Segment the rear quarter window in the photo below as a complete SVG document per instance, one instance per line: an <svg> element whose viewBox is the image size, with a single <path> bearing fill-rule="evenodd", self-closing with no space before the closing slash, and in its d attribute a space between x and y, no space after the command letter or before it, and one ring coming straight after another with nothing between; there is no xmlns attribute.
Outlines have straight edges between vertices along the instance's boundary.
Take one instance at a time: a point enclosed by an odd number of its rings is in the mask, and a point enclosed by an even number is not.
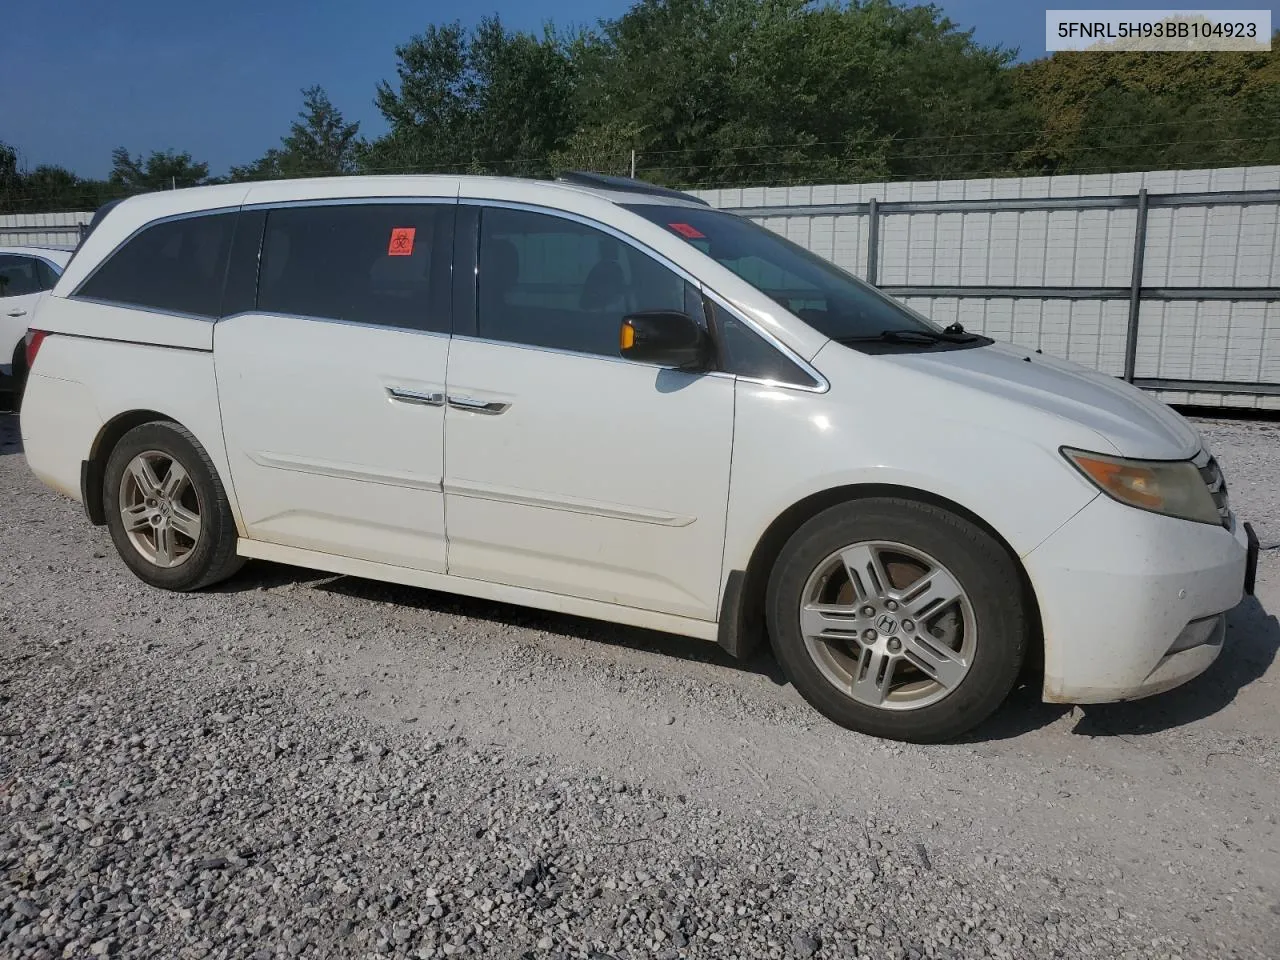
<svg viewBox="0 0 1280 960"><path fill-rule="evenodd" d="M213 319L220 315L223 284L237 213L227 212L193 216L157 223L144 228L128 240L82 283L73 296L116 304Z"/></svg>

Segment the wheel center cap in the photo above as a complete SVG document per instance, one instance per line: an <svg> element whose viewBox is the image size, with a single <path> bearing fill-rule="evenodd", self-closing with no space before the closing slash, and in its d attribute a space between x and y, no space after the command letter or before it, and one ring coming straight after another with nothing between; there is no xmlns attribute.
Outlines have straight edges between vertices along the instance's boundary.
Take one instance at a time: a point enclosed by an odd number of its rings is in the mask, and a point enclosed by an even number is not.
<svg viewBox="0 0 1280 960"><path fill-rule="evenodd" d="M883 636L890 636L897 632L899 624L896 618L887 613L882 613L875 622L876 630Z"/></svg>

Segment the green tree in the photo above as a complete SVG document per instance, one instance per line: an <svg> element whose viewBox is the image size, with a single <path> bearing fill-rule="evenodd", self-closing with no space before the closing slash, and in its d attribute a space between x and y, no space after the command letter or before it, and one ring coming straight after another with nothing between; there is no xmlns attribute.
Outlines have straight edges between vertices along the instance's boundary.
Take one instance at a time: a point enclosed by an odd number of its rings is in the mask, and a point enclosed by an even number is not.
<svg viewBox="0 0 1280 960"><path fill-rule="evenodd" d="M47 212L63 210L92 211L118 193L106 181L81 178L69 170L58 166L42 165L27 173L24 178L23 189L26 198L22 206L23 210Z"/></svg>
<svg viewBox="0 0 1280 960"><path fill-rule="evenodd" d="M178 153L172 150L154 151L144 159L141 154L134 159L125 147L118 147L111 152L112 166L108 182L128 193L196 186L210 182L208 164L194 161L188 152Z"/></svg>
<svg viewBox="0 0 1280 960"><path fill-rule="evenodd" d="M262 157L250 164L231 168L230 179L234 181L349 174L355 170L359 146L357 122L348 123L318 84L302 90L303 105L287 136L283 138L280 148L270 148Z"/></svg>
<svg viewBox="0 0 1280 960"><path fill-rule="evenodd" d="M263 156L249 164L239 166L233 165L230 169L229 180L233 182L265 180L284 178L293 175L285 171L282 151L274 147L268 149Z"/></svg>
<svg viewBox="0 0 1280 960"><path fill-rule="evenodd" d="M16 149L0 142L0 212L49 212L67 210L86 210L96 208L111 191L106 182L82 179L67 169L43 164L28 172L20 168Z"/></svg>
<svg viewBox="0 0 1280 960"><path fill-rule="evenodd" d="M1018 67L1013 73L1020 93L1029 106L1038 129L1019 166L1048 174L1280 163L1280 33L1275 34L1271 52L1062 52Z"/></svg>
<svg viewBox="0 0 1280 960"><path fill-rule="evenodd" d="M16 151L6 143L0 141L0 190L17 181L18 177L18 168Z"/></svg>
<svg viewBox="0 0 1280 960"><path fill-rule="evenodd" d="M19 172L16 150L0 140L0 210L10 210L16 205L22 185L22 179Z"/></svg>
<svg viewBox="0 0 1280 960"><path fill-rule="evenodd" d="M826 4L803 0L641 0L619 19L602 25L601 32L583 43L576 111L585 126L626 125L640 132L634 145L640 152L640 169L653 178L676 184L718 183L823 182L893 176L951 175L1002 166L1018 149L1009 136L1022 125L1015 89L1007 72L1012 52L980 46L933 7L903 7L882 0ZM961 138L976 129L984 133L978 145Z"/></svg>
<svg viewBox="0 0 1280 960"><path fill-rule="evenodd" d="M324 90L317 84L303 90L303 107L298 120L291 125L290 135L283 140L282 163L287 168L302 171L303 175L344 174L354 171L359 122L347 123L338 109L332 104Z"/></svg>
<svg viewBox="0 0 1280 960"><path fill-rule="evenodd" d="M546 171L549 155L564 144L576 129L571 105L575 70L568 44L547 27L542 36L507 30L497 17L487 17L471 32L456 23L431 27L397 49L397 86L381 82L374 101L390 126L389 133L362 151L361 168L370 172L425 172L451 170L532 174Z"/></svg>
<svg viewBox="0 0 1280 960"><path fill-rule="evenodd" d="M638 0L621 16L576 33L511 31L493 16L469 30L457 22L430 26L397 49L397 77L376 87L375 102L390 127L386 135L364 143L318 85L303 89L302 109L279 144L230 174L238 180L353 172L459 172L545 175L572 168L626 173L635 150L640 177L679 186L857 182L883 178L928 179L1280 163L1280 32L1270 52L1065 52L1017 66L1014 51L979 44L935 7L882 0ZM58 167L22 170L16 149L0 144L0 203L8 209L86 209L112 195L215 182L206 165L173 150L135 157L122 147L113 152L109 182L86 180Z"/></svg>

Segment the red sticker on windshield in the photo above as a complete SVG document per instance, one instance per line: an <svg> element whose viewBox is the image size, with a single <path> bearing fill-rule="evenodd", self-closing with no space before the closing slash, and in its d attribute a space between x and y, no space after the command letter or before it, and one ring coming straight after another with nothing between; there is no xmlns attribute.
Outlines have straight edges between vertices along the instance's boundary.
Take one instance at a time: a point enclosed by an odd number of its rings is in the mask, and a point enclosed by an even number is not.
<svg viewBox="0 0 1280 960"><path fill-rule="evenodd" d="M669 223L668 226L673 230L687 239L704 239L705 235L690 224L684 223Z"/></svg>
<svg viewBox="0 0 1280 960"><path fill-rule="evenodd" d="M416 228L410 227L396 227L392 229L388 250L388 256L410 256L413 252Z"/></svg>

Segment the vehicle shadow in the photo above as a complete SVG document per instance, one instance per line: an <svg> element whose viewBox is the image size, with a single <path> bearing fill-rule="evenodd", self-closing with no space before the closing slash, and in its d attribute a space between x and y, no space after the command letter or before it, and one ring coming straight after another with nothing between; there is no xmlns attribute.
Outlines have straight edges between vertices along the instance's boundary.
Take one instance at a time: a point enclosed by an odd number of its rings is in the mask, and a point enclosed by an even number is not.
<svg viewBox="0 0 1280 960"><path fill-rule="evenodd" d="M1094 737L1139 735L1159 732L1204 719L1229 706L1241 689L1263 676L1271 666L1280 648L1280 620L1264 609L1256 597L1248 597L1229 614L1225 649L1208 671L1183 686L1149 698L1121 703L1072 706L1039 702L1039 689L1030 683L1019 688L995 714L964 738L964 742L984 742L1014 738L1051 724L1073 710L1079 716L1070 730L1073 734Z"/></svg>
<svg viewBox="0 0 1280 960"><path fill-rule="evenodd" d="M1073 709L1070 705L1044 703L1040 698L1040 679L1029 675L1019 681L1018 685L1002 705L986 720L955 742L969 744L1016 739L1022 736L1050 725Z"/></svg>
<svg viewBox="0 0 1280 960"><path fill-rule="evenodd" d="M331 574L261 561L251 561L236 577L207 589L213 592L241 592L303 583L315 589L358 599L490 621L495 624L554 633L604 645L635 650L762 675L780 686L788 682L767 647L742 660L732 657L713 642L581 617L436 591L349 576Z"/></svg>
<svg viewBox="0 0 1280 960"><path fill-rule="evenodd" d="M1228 629L1224 650L1212 667L1201 676L1181 687L1149 699L1124 703L1091 705L1082 708L1083 715L1073 728L1073 733L1089 736L1127 735L1153 733L1184 725L1217 713L1231 703L1242 688L1265 675L1280 649L1280 622L1275 614L1266 611L1256 597L1247 597L1228 617Z"/></svg>
<svg viewBox="0 0 1280 960"><path fill-rule="evenodd" d="M1280 650L1280 621L1251 596L1228 615L1226 648L1208 672L1181 687L1151 698L1123 703L1074 706L1041 702L1038 679L1026 677L999 710L958 742L973 743L1012 739L1051 725L1072 710L1079 715L1070 733L1094 737L1150 734L1209 717L1231 703L1241 689L1266 674ZM779 686L788 683L767 645L742 661L728 655L712 642L504 603L260 561L251 561L239 575L209 590L217 592L239 592L298 584L353 598L490 621L496 624L549 632L609 646L630 649L761 675Z"/></svg>

